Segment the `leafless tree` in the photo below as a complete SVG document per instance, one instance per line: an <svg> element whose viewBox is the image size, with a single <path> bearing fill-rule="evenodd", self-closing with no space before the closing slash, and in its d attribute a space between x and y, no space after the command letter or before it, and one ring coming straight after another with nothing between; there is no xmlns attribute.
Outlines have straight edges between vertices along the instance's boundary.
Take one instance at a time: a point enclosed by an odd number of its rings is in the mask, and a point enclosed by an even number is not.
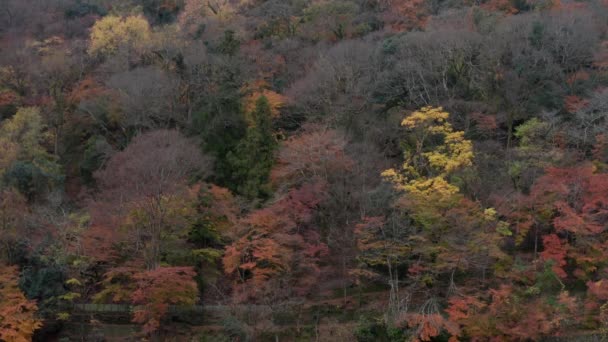
<svg viewBox="0 0 608 342"><path fill-rule="evenodd" d="M111 77L107 83L108 86L118 92L123 112L123 122L125 126L139 129L162 128L167 128L186 121L185 114L179 103L179 82L177 78L155 67L145 67L117 74Z"/></svg>
<svg viewBox="0 0 608 342"><path fill-rule="evenodd" d="M117 153L109 160L105 168L94 174L100 190L93 205L93 221L97 217L103 220L105 216L125 216L135 211L143 215L134 225L136 233L136 244L143 247L147 267L153 269L159 266L162 240L167 230L176 229L172 224L169 209L171 199L178 197L186 190L189 177L196 173L206 176L211 168L211 160L201 154L198 144L193 140L185 137L175 130L158 130L143 134L135 138L125 150Z"/></svg>

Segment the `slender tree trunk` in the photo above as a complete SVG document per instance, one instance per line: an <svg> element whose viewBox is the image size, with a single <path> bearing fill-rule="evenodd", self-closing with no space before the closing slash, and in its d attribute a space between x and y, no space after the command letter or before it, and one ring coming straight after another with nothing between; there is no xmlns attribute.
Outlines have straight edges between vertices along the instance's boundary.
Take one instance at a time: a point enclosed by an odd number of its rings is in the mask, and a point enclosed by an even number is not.
<svg viewBox="0 0 608 342"><path fill-rule="evenodd" d="M507 119L508 129L507 144L506 146L507 150L510 149L511 145L513 130L513 124L514 116L512 112L510 111L509 111Z"/></svg>
<svg viewBox="0 0 608 342"><path fill-rule="evenodd" d="M537 259L538 247L538 229L539 228L535 227L535 231L534 246L534 257L535 261Z"/></svg>
<svg viewBox="0 0 608 342"><path fill-rule="evenodd" d="M343 277L342 283L343 285L343 301L346 306L347 300L347 287L346 285L347 283L344 276ZM345 275L347 274L346 269L346 257L344 256L342 256L342 262L343 274Z"/></svg>
<svg viewBox="0 0 608 342"><path fill-rule="evenodd" d="M60 132L60 128L59 124L58 124L55 131L56 131L54 139L54 153L57 157L58 155L58 149Z"/></svg>
<svg viewBox="0 0 608 342"><path fill-rule="evenodd" d="M387 258L387 263L389 275L389 284L390 288L389 297L388 320L391 324L395 316L395 309L398 305L398 297L396 285L396 276L394 273L390 259L391 258Z"/></svg>

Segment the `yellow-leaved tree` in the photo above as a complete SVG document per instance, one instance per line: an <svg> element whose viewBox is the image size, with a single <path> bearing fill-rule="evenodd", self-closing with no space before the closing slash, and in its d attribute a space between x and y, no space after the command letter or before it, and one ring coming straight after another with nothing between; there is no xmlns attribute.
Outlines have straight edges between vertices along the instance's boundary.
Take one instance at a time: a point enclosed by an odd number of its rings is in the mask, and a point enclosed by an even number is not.
<svg viewBox="0 0 608 342"><path fill-rule="evenodd" d="M383 172L382 176L391 181L401 190L418 195L430 195L434 194L447 196L459 192L458 187L448 182L448 177L456 171L472 165L473 154L472 143L464 137L464 132L454 131L448 120L449 114L440 107L425 107L404 118L400 125L407 129L409 133L407 143L413 147L404 151L404 161L400 170L390 169Z"/></svg>
<svg viewBox="0 0 608 342"><path fill-rule="evenodd" d="M440 294L455 294L458 286L473 281L478 284L484 280L489 272L500 271L509 261L499 247L504 223L499 220L493 208L484 209L478 202L467 199L456 184L449 182L459 172L473 165L473 144L464 137L464 132L454 130L448 120L449 114L440 107L425 107L404 118L401 124L408 132L404 137L404 160L401 168L383 171L383 177L394 185L395 189L403 194L396 202L398 224L376 218L368 219L356 231L360 253L359 260L371 266L388 263L389 272L394 265L407 269L407 277L390 274L390 285L407 283L411 287L410 291L424 290L428 296L418 313L404 312L392 316L403 317L402 324L412 329L420 340L429 340L445 331L454 336L459 334L458 328L442 316L437 303ZM399 313L403 310L396 305L392 311Z"/></svg>
<svg viewBox="0 0 608 342"><path fill-rule="evenodd" d="M90 38L90 42L88 50L89 54L93 56L107 56L115 54L119 49L124 48L130 51L139 51L148 45L152 39L152 35L149 23L143 16L133 16L121 17L113 15L108 15L97 21L92 28Z"/></svg>
<svg viewBox="0 0 608 342"><path fill-rule="evenodd" d="M20 108L14 116L0 125L0 143L6 153L0 156L2 163L8 163L15 159L21 159L34 160L42 158L46 159L52 158L40 144L46 140L50 140L50 136L45 131L45 126L40 115L39 109L35 107L29 107L25 108Z"/></svg>
<svg viewBox="0 0 608 342"><path fill-rule="evenodd" d="M11 186L15 187L23 194L30 197L48 190L62 181L61 167L57 162L57 156L50 154L44 146L53 138L49 134L37 107L25 107L19 109L14 116L0 124L0 177Z"/></svg>

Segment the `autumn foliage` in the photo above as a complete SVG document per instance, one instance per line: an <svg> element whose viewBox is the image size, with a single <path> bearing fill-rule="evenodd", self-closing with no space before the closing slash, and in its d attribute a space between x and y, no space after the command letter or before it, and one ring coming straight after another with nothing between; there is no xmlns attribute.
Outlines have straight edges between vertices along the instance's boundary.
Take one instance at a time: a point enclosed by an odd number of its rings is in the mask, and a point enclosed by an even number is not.
<svg viewBox="0 0 608 342"><path fill-rule="evenodd" d="M37 306L35 302L27 299L18 287L18 271L16 267L1 266L0 269L0 340L8 342L24 342L31 341L33 335L36 330L41 327L42 323L36 316Z"/></svg>
<svg viewBox="0 0 608 342"><path fill-rule="evenodd" d="M122 339L243 341L290 340L349 341L539 341L558 337L571 341L588 334L608 335L608 29L608 0L3 0L0 12L0 341L107 340L105 325L116 320L142 329Z"/></svg>
<svg viewBox="0 0 608 342"><path fill-rule="evenodd" d="M224 271L234 278L234 287L238 300L261 299L264 294L273 290L273 286L286 286L274 283L274 281L288 281L289 287L294 290L296 295L305 295L315 284L319 270L317 263L327 252L327 248L319 239L318 233L310 225L316 207L323 197L324 183L319 182L311 184L304 184L299 188L293 189L269 207L258 210L245 217L241 222L245 229L237 240L227 247L223 260Z"/></svg>
<svg viewBox="0 0 608 342"><path fill-rule="evenodd" d="M133 322L142 324L144 333L150 333L154 332L160 328L163 319L167 313L170 305L193 305L197 302L198 296L198 288L196 282L192 279L196 274L192 268L184 267L162 267L154 270L138 273L134 275L134 280L136 285L136 289L132 294L131 298L132 302L138 306L134 312Z"/></svg>

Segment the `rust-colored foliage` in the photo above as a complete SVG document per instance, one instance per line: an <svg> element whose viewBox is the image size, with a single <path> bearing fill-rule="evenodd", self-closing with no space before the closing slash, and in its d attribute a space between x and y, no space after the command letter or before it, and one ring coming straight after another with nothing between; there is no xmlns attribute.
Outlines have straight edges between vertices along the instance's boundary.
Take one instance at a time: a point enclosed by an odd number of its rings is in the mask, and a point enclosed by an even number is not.
<svg viewBox="0 0 608 342"><path fill-rule="evenodd" d="M124 234L120 231L112 226L94 224L87 229L83 234L82 239L83 248L86 254L92 257L99 262L105 263L106 262L110 262L119 257L114 250L115 245L125 238ZM109 211L108 214L112 215Z"/></svg>
<svg viewBox="0 0 608 342"><path fill-rule="evenodd" d="M449 299L449 307L445 310L448 315L450 321L457 324L464 329L465 333L470 336L483 336L487 327L484 327L483 320L480 319L479 315L487 306L487 304L473 296L457 296ZM462 333L461 329L454 329L454 337L459 337Z"/></svg>
<svg viewBox="0 0 608 342"><path fill-rule="evenodd" d="M587 284L588 293L594 297L595 299L604 301L608 299L608 281L607 281L603 279L595 282L590 281Z"/></svg>
<svg viewBox="0 0 608 342"><path fill-rule="evenodd" d="M12 105L16 105L19 99L19 95L13 91L8 90L10 91L4 91L0 92L0 107L3 106Z"/></svg>
<svg viewBox="0 0 608 342"><path fill-rule="evenodd" d="M594 146L592 153L594 158L599 161L604 162L608 161L608 136L605 134L599 134L594 138L596 139L596 143Z"/></svg>
<svg viewBox="0 0 608 342"><path fill-rule="evenodd" d="M569 95L564 98L564 105L567 111L571 113L574 113L584 108L588 104L588 100L587 100L575 95Z"/></svg>
<svg viewBox="0 0 608 342"><path fill-rule="evenodd" d="M391 29L398 32L424 28L428 20L428 15L429 15L426 1L422 0L386 0L385 2L388 6L386 11L383 15L385 22L390 25Z"/></svg>
<svg viewBox="0 0 608 342"><path fill-rule="evenodd" d="M345 137L335 130L313 125L308 125L303 128L301 133L295 136L291 137L283 143L278 156L278 165L272 170L271 177L275 182L292 180L297 183L312 177L320 177L326 181L333 174L337 174L345 172L351 169L353 165L352 159L345 153L346 141Z"/></svg>
<svg viewBox="0 0 608 342"><path fill-rule="evenodd" d="M433 341L435 337L439 336L443 331L447 331L451 335L458 335L459 331L456 324L448 320L442 315L439 313L435 313L425 314L417 313L408 315L406 319L407 325L411 328L415 329L413 342L428 341Z"/></svg>
<svg viewBox="0 0 608 342"><path fill-rule="evenodd" d="M108 94L108 90L106 89L100 84L95 80L91 78L85 78L76 85L68 95L67 99L70 104L74 105L78 105L81 101L94 99L102 95Z"/></svg>
<svg viewBox="0 0 608 342"><path fill-rule="evenodd" d="M567 252L567 243L563 242L556 234L551 234L543 237L543 241L544 249L541 254L541 258L547 261L552 261L553 263L552 268L556 275L562 278L566 278L567 275L563 268L567 264L566 260Z"/></svg>
<svg viewBox="0 0 608 342"><path fill-rule="evenodd" d="M244 108L246 113L250 113L254 111L256 107L256 103L261 96L266 97L268 104L270 108L272 117L275 118L279 116L281 108L286 104L287 98L283 95L271 90L266 82L264 80L255 82L243 91L250 93L244 98Z"/></svg>
<svg viewBox="0 0 608 342"><path fill-rule="evenodd" d="M478 129L483 133L488 134L492 134L497 130L498 126L497 120L495 115L486 114L479 112L475 112L471 114L471 117L476 124Z"/></svg>
<svg viewBox="0 0 608 342"><path fill-rule="evenodd" d="M587 297L585 303L585 315L591 322L602 323L606 323L605 319L607 318L606 305L606 301L608 301L608 280L604 279L601 279L597 281L587 281Z"/></svg>
<svg viewBox="0 0 608 342"><path fill-rule="evenodd" d="M265 286L271 284L271 280L290 275L299 280L292 283L292 287L298 294L304 294L309 290L308 285L314 284L310 277L315 278L319 271L316 265L316 261L327 253L327 249L325 245L318 241L318 235L308 226L316 207L323 197L324 185L320 182L312 184L305 184L298 189L294 189L270 206L253 212L242 220L242 224L248 228L239 239L227 247L223 260L224 272L235 277L235 290L239 299L243 300L250 298L256 298L266 290Z"/></svg>
<svg viewBox="0 0 608 342"><path fill-rule="evenodd" d="M605 193L608 189L608 174L594 173L592 165L572 168L549 168L546 175L537 180L532 189L531 196L541 209L545 210L546 203L552 204L552 209L559 214L552 221L557 232L567 232L582 235L590 235L597 234L603 231L606 215L608 215L608 197Z"/></svg>
<svg viewBox="0 0 608 342"><path fill-rule="evenodd" d="M605 267L607 241L603 237L608 210L608 174L596 172L595 168L591 165L583 165L578 167L564 168L550 168L546 170L546 174L538 179L533 186L529 197L523 201L522 211L527 211L529 226L536 226L535 230L543 232L544 250L541 254L542 259L554 261L553 269L560 278L568 277L563 268L570 260L575 267L572 276L586 280L601 268ZM562 238L567 236L571 237L567 241Z"/></svg>
<svg viewBox="0 0 608 342"><path fill-rule="evenodd" d="M16 267L0 266L0 340L8 342L26 342L31 341L33 335L36 330L41 327L41 321L35 317L37 306L35 302L27 299L18 286L18 271Z"/></svg>
<svg viewBox="0 0 608 342"><path fill-rule="evenodd" d="M157 331L160 327L162 321L168 311L170 305L194 305L198 299L198 288L194 278L196 273L192 267L161 267L156 269L135 274L134 277L137 289L133 292L131 298L133 303L139 306L134 312L133 322L143 324L143 331L148 334Z"/></svg>
<svg viewBox="0 0 608 342"><path fill-rule="evenodd" d="M503 12L510 15L515 14L519 12L513 5L513 1L509 0L491 0L483 3L481 7L489 11L494 12Z"/></svg>
<svg viewBox="0 0 608 342"><path fill-rule="evenodd" d="M510 285L501 285L498 289L489 289L489 298L484 294L480 297L462 295L454 297L449 300L450 305L446 310L450 321L458 325L459 329L453 329L452 336L459 338L465 336L471 337L475 341L500 340L537 340L544 336L561 333L567 325L567 319L577 314L578 307L575 297L570 296L566 291L560 292L555 299L555 304L548 303L545 299L521 292Z"/></svg>
<svg viewBox="0 0 608 342"><path fill-rule="evenodd" d="M575 1L551 0L549 8L554 11L559 11L567 13L569 11L573 11L578 10L587 9L588 7L587 3Z"/></svg>

